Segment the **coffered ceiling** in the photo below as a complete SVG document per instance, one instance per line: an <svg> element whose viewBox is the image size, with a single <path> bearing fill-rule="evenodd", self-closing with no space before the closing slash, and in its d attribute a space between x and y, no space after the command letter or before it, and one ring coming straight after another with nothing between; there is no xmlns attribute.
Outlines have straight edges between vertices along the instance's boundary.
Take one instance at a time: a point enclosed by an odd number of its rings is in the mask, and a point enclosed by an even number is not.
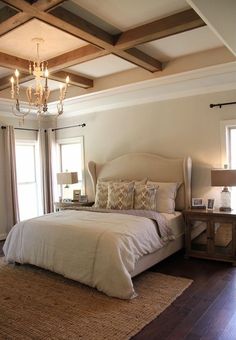
<svg viewBox="0 0 236 340"><path fill-rule="evenodd" d="M193 70L210 64L215 65L235 61L235 57L219 31L214 26L214 22L206 20L207 14L204 10L204 5L197 7L200 0L93 0L72 0L68 1L58 0L5 0L0 2L0 98L8 96L9 78L15 68L20 70L20 82L26 85L32 78L28 72L28 61L34 59L36 55L36 45L32 42L32 38L41 38L45 41L40 46L40 56L42 60L47 60L49 69L51 82L50 87L55 90L68 74L70 78L70 96L80 95L79 88L83 88L83 94L94 92L100 89L123 85L125 79L125 84L139 81L161 77L171 73L174 65L181 65L179 70L175 68L175 72L181 72L184 68ZM206 61L207 51L213 51L214 57ZM232 5L232 0L224 0L225 6ZM213 11L217 9L216 2Z"/></svg>

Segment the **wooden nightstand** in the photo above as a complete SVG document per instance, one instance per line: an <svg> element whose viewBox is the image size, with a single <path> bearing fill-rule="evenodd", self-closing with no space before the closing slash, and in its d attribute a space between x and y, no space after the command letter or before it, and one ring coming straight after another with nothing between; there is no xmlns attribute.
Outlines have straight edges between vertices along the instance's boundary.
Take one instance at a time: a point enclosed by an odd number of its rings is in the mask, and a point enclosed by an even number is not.
<svg viewBox="0 0 236 340"><path fill-rule="evenodd" d="M236 267L236 211L228 212L215 211L192 209L190 209L183 212L185 220L185 235L186 259L190 256L201 258L231 262Z"/></svg>
<svg viewBox="0 0 236 340"><path fill-rule="evenodd" d="M80 202L54 202L54 205L55 211L59 211L65 209L72 209L76 207L84 207L82 206L90 207L95 203L93 202L86 202L84 203Z"/></svg>

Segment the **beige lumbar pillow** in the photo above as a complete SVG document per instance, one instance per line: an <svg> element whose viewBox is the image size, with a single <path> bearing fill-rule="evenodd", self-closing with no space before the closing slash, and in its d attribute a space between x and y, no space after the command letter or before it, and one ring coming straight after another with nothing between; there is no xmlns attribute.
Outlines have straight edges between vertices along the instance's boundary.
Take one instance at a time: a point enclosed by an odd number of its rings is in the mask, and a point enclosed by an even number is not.
<svg viewBox="0 0 236 340"><path fill-rule="evenodd" d="M177 191L180 185L180 183L176 183L154 182L148 181L147 184L152 185L158 186L158 192L156 198L156 209L158 212L169 213L174 213L175 211L175 201L177 193Z"/></svg>

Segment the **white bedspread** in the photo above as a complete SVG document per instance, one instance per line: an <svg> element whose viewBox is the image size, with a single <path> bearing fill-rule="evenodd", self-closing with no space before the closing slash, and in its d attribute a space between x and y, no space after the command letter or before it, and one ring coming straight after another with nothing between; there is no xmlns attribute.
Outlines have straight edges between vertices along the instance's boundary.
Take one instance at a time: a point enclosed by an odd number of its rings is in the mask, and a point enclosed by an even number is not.
<svg viewBox="0 0 236 340"><path fill-rule="evenodd" d="M96 288L110 296L126 299L134 297L135 294L130 274L134 269L135 263L142 255L154 252L165 244L158 235L155 222L145 217L126 215L115 213L106 214L95 212L69 210L47 215L21 222L14 227L9 234L3 248L7 261L11 262L28 263L53 271L80 282Z"/></svg>

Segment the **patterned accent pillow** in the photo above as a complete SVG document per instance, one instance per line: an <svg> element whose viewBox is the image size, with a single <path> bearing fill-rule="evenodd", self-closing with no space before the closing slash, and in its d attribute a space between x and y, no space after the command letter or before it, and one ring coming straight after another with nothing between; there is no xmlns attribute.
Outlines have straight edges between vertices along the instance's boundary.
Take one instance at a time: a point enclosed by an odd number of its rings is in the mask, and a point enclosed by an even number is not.
<svg viewBox="0 0 236 340"><path fill-rule="evenodd" d="M152 210L155 211L156 209L156 198L158 186L150 185L137 185L136 187L135 185L134 205L134 209L148 210Z"/></svg>
<svg viewBox="0 0 236 340"><path fill-rule="evenodd" d="M110 183L117 182L121 182L121 179L107 178L99 178L97 183L96 188L95 202L94 207L99 208L105 208L107 207L108 195L108 184Z"/></svg>
<svg viewBox="0 0 236 340"><path fill-rule="evenodd" d="M105 208L107 207L108 193L108 183L110 182L98 182L96 186L95 204L94 206L97 208Z"/></svg>
<svg viewBox="0 0 236 340"><path fill-rule="evenodd" d="M134 184L134 182L124 183L111 183L111 181L108 185L108 197L107 208L110 209L132 209L133 207Z"/></svg>

